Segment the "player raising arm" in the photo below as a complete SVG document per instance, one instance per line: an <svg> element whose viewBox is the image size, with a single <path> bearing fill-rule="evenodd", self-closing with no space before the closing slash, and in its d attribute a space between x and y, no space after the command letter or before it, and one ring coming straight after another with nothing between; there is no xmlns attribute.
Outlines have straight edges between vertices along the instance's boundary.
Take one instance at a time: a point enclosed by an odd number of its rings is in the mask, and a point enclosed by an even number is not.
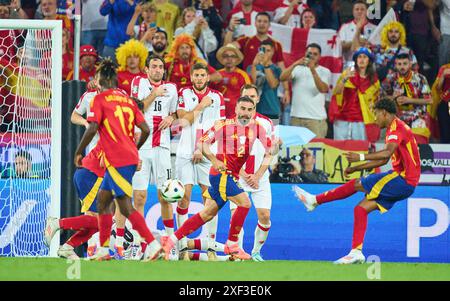
<svg viewBox="0 0 450 301"><path fill-rule="evenodd" d="M383 150L366 155L362 154L350 153L345 154L349 162L369 161L360 165L348 167L345 171L346 175L359 171L372 169L386 164L391 157L393 170L387 172L371 174L360 179L354 179L339 187L316 196L308 193L297 186L293 186L297 196L306 207L309 212L319 205L329 202L344 199L360 191L365 193L365 198L354 208L354 227L351 253L334 262L338 264L344 264L361 263L365 261L365 257L362 252L362 247L367 224L367 214L375 210L379 210L383 213L392 208L395 203L411 196L419 182L421 168L419 153L416 141L410 128L402 121L396 117L397 107L392 100L385 98L378 101L374 107L377 124L382 128L387 128L385 141L386 145Z"/></svg>
<svg viewBox="0 0 450 301"><path fill-rule="evenodd" d="M98 131L100 137L99 142L104 152L103 161L106 168L105 176L98 192L99 232L100 242L100 247L92 258L98 260L106 260L110 259L108 248L112 224L112 214L110 206L115 198L122 214L129 220L133 227L144 239L148 246L143 259L152 260L159 256L160 243L156 241L146 225L143 216L133 208L131 201L132 193L131 181L139 161L138 150L144 143L149 135L149 128L135 102L125 94L117 89L117 75L114 63L109 60L104 60L99 66L99 79L100 93L94 97L91 103L91 110L88 120L89 124L76 151L74 160L77 167L81 166L82 152ZM136 147L134 139L134 126L141 128L141 135Z"/></svg>

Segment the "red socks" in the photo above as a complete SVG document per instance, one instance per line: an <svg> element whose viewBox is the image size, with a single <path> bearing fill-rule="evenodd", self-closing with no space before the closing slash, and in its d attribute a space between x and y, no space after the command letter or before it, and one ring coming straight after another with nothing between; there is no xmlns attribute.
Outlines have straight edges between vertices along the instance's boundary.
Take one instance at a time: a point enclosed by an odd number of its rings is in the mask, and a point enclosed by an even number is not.
<svg viewBox="0 0 450 301"><path fill-rule="evenodd" d="M94 234L98 231L97 227L94 229L86 229L78 231L73 235L72 235L66 243L74 248L75 248L81 245L89 240L93 234Z"/></svg>
<svg viewBox="0 0 450 301"><path fill-rule="evenodd" d="M336 188L321 194L317 195L316 198L318 204L321 204L337 200L344 199L356 193L355 187L356 179L352 179L352 180Z"/></svg>
<svg viewBox="0 0 450 301"><path fill-rule="evenodd" d="M367 225L367 215L368 215L366 211L363 207L357 205L354 209L354 227L352 245L352 249L362 249L362 245L363 243Z"/></svg>
<svg viewBox="0 0 450 301"><path fill-rule="evenodd" d="M229 241L238 242L238 237L250 208L247 208L238 206L233 215L231 219L229 234L228 239Z"/></svg>
<svg viewBox="0 0 450 301"><path fill-rule="evenodd" d="M163 224L165 227L166 228L174 228L174 221L173 219L169 219L167 220L163 220Z"/></svg>
<svg viewBox="0 0 450 301"><path fill-rule="evenodd" d="M109 242L111 233L112 223L112 214L100 214L98 218L99 236L100 242L100 246L103 247L109 247Z"/></svg>
<svg viewBox="0 0 450 301"><path fill-rule="evenodd" d="M71 230L92 229L98 229L98 222L97 217L92 216L88 215L82 215L68 218L64 218L59 221L60 228L64 229L65 230Z"/></svg>
<svg viewBox="0 0 450 301"><path fill-rule="evenodd" d="M129 215L128 219L132 225L133 229L135 229L145 240L147 244L150 244L154 239L154 237L146 225L144 217L137 211L135 211Z"/></svg>
<svg viewBox="0 0 450 301"><path fill-rule="evenodd" d="M174 233L178 240L190 234L202 226L202 225L206 223L201 218L199 213L196 214L184 222L182 226Z"/></svg>

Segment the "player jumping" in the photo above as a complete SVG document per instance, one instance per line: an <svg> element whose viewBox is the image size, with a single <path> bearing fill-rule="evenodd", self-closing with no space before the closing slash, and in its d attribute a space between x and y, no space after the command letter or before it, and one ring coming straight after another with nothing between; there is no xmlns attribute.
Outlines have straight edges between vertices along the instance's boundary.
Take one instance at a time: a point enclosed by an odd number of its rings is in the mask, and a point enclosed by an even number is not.
<svg viewBox="0 0 450 301"><path fill-rule="evenodd" d="M161 240L163 251L167 260L171 249L177 241L191 233L216 216L218 212L224 205L228 199L238 206L232 217L230 227L228 239L224 248L224 253L246 260L252 258L238 245L238 235L242 228L251 205L248 195L238 184L239 172L249 156L255 141L259 139L266 149L265 164L269 164L271 159L271 140L266 135L266 131L254 118L256 110L256 103L248 97L240 97L237 102L235 118L218 121L211 129L204 134L197 145L197 149L201 150L204 156L208 158L212 164L210 171L210 187L204 194L205 200L205 208L199 213L190 218L172 235ZM217 140L217 155L212 154L210 147Z"/></svg>
<svg viewBox="0 0 450 301"><path fill-rule="evenodd" d="M293 186L297 196L309 211L313 210L319 205L338 200L344 199L354 194L358 191L364 192L366 196L354 209L354 226L352 248L349 254L337 260L334 264L345 264L362 263L366 260L362 252L362 247L367 224L367 214L375 210L379 210L383 213L392 208L395 203L407 198L412 195L419 181L421 168L418 147L411 129L402 121L396 117L397 108L395 103L386 97L376 103L374 107L377 124L382 128L387 128L385 143L385 148L380 151L368 154L344 153L349 162L369 161L361 165L348 167L345 171L346 176L357 171L368 170L385 165L391 157L393 170L384 173L372 174L360 179L354 179L339 187L316 196L308 193L297 186Z"/></svg>
<svg viewBox="0 0 450 301"><path fill-rule="evenodd" d="M138 150L144 143L149 135L150 130L136 104L133 100L117 88L117 75L114 63L109 60L104 60L99 66L99 84L102 91L91 101L91 111L88 117L89 126L84 134L75 154L74 160L77 167L81 166L82 152L98 131L100 136L99 142L104 152L103 160L106 168L106 172L98 193L99 229L100 247L92 258L99 260L109 260L109 240L112 224L111 204L115 198L122 214L129 220L133 227L148 244L144 259L152 260L157 258L159 254L160 244L156 241L146 225L143 216L133 208L131 201L132 193L131 181L139 161ZM134 139L134 131L135 125L141 129L141 135L136 147Z"/></svg>

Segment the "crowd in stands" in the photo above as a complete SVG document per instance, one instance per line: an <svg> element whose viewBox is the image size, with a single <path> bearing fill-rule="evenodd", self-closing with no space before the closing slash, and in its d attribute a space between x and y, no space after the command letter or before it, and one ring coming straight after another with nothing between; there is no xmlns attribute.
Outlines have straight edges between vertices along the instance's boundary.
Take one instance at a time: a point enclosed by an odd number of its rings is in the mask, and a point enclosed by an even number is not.
<svg viewBox="0 0 450 301"><path fill-rule="evenodd" d="M190 85L189 69L195 62L206 62L210 71L212 86L224 94L227 117L232 117L241 85L252 83L258 87L261 98L256 110L278 123L307 127L320 138L368 140L372 142L382 141L384 133L376 127L371 107L382 96L389 96L398 103L399 117L411 127L419 143L439 142L450 143L450 121L448 103L450 96L450 0L319 0L149 0L81 0L81 40L79 77L88 83L92 81L96 63L100 57L111 57L119 64L119 86L129 93L132 79L139 75L144 76L144 62L149 53L164 57L167 69L166 79L181 88ZM343 69L338 81L333 84L330 70L319 64L322 52L321 46L313 42L306 46L305 55L287 67L284 63L282 44L271 36L271 22L297 28L335 29L341 41ZM74 0L0 0L0 19L26 19L63 20L63 80L73 80ZM0 30L0 57L7 55L14 57L22 45L13 45L15 41L7 30ZM368 41L381 20L392 7L398 19L382 27L380 43L376 45Z"/></svg>

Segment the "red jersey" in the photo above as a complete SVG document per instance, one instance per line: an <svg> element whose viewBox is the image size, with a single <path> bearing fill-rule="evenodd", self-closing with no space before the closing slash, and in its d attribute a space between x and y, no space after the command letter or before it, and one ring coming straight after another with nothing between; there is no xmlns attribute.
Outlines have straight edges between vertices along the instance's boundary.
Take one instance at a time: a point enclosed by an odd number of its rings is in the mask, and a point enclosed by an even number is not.
<svg viewBox="0 0 450 301"><path fill-rule="evenodd" d="M256 36L250 37L245 36L238 39L237 42L240 46L241 51L245 54L244 59L242 65L242 70L247 70L248 66L252 65L254 59L258 52L261 45L262 40L261 42ZM283 55L282 45L278 42L272 39L273 38L269 38L274 44L274 54L272 58L272 63L276 64L280 62L284 62Z"/></svg>
<svg viewBox="0 0 450 301"><path fill-rule="evenodd" d="M258 123L255 119L252 119L251 123L246 126L242 126L236 118L217 121L216 126L214 126L204 134L200 141L212 144L217 140L217 151L216 158L224 163L228 172L238 179L239 179L239 172L249 157L255 141L259 139L267 152L271 146L271 142L270 137L267 136L265 128ZM211 167L210 174L215 175L220 173L213 167Z"/></svg>
<svg viewBox="0 0 450 301"><path fill-rule="evenodd" d="M105 162L106 166L110 165L114 167L120 167L138 164L139 159L138 152L134 139L134 130L135 126L145 122L144 117L133 100L121 91L117 89L110 89L97 94L90 103L90 112L88 116L88 122L96 122L99 126L99 143L105 154Z"/></svg>
<svg viewBox="0 0 450 301"><path fill-rule="evenodd" d="M70 52L70 51L64 54L63 54L62 58L63 62L62 77L63 80L66 80L71 73L73 77L73 66L74 68L73 59L73 52Z"/></svg>
<svg viewBox="0 0 450 301"><path fill-rule="evenodd" d="M218 71L222 76L222 81L216 84L211 84L212 88L222 93L224 97L225 109L225 114L226 118L233 118L235 115L235 109L237 100L240 96L240 90L243 85L251 83L251 80L246 72L241 69L237 68L232 72L226 72L224 68Z"/></svg>
<svg viewBox="0 0 450 301"><path fill-rule="evenodd" d="M135 74L126 70L124 71L120 71L117 73L118 83L118 88L122 89L123 90L128 94L126 95L131 95L131 84L133 80L136 76L140 76L146 78L147 74L143 72L140 72Z"/></svg>
<svg viewBox="0 0 450 301"><path fill-rule="evenodd" d="M100 160L101 162L103 155L104 157L104 153L98 144L88 153L88 155L82 159L82 164L83 168L87 169L95 174L99 177L104 177L105 169L106 171L105 167L101 167L100 164Z"/></svg>
<svg viewBox="0 0 450 301"><path fill-rule="evenodd" d="M396 117L387 130L385 141L386 143L396 143L398 146L391 158L392 162L393 170L403 177L407 183L413 186L417 186L420 178L421 170L420 156L417 144L413 134L409 126Z"/></svg>
<svg viewBox="0 0 450 301"><path fill-rule="evenodd" d="M176 84L179 89L187 87L192 85L190 74L190 67L196 63L203 63L208 66L209 74L215 73L217 71L209 65L204 61L200 59L195 59L191 62L186 62L176 59L171 59L167 60L166 59L167 80Z"/></svg>
<svg viewBox="0 0 450 301"><path fill-rule="evenodd" d="M79 69L79 79L80 81L84 81L87 83L88 83L93 80L96 72L96 68L94 68L90 71L85 71L81 66ZM67 75L66 80L72 80L73 78L73 70Z"/></svg>

